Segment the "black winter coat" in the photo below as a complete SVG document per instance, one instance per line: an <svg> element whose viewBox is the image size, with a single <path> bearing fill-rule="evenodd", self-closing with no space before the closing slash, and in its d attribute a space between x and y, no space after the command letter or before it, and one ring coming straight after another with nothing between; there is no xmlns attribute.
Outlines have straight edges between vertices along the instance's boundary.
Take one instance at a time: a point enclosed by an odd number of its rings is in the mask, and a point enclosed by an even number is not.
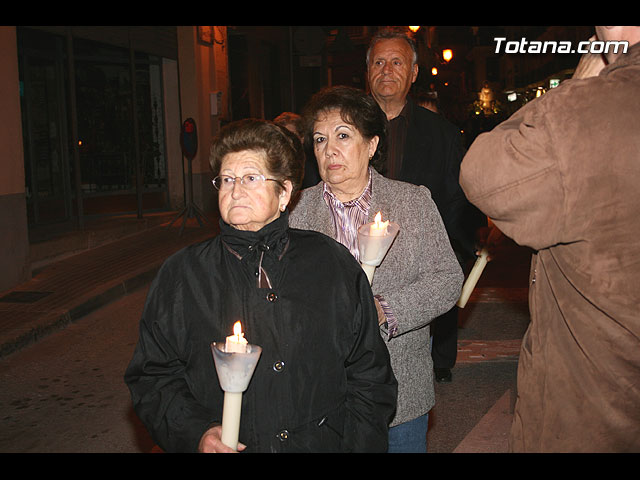
<svg viewBox="0 0 640 480"><path fill-rule="evenodd" d="M141 321L139 341L125 375L136 412L159 446L166 451L196 451L202 434L213 424L221 423L223 398L210 348L211 341L220 342L233 333L233 324L240 319L247 341L262 347L263 351L249 386L243 395L239 441L247 445L246 452L385 452L387 447L388 427L396 405L397 384L391 369L388 352L380 334L372 294L365 273L346 248L323 234L288 228L288 211L258 232L241 232L221 221L221 234L215 238L183 249L165 262L151 286ZM257 270L261 264L272 286L258 286Z"/></svg>

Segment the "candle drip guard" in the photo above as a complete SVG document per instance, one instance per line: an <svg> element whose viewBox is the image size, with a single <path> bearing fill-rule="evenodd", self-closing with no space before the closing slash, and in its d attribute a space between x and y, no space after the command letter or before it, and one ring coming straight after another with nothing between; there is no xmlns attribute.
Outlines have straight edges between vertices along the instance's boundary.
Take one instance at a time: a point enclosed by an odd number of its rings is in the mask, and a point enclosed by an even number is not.
<svg viewBox="0 0 640 480"><path fill-rule="evenodd" d="M236 352L226 352L225 343L212 342L211 347L216 369L221 387L225 392L241 393L246 390L251 379L262 351L261 347L256 345L248 344L246 349L246 353Z"/></svg>
<svg viewBox="0 0 640 480"><path fill-rule="evenodd" d="M400 229L399 225L392 222L388 224L386 233L383 235L372 235L370 231L372 223L365 224L358 229L359 260L369 279L371 285L375 268L379 266L386 255L397 235Z"/></svg>

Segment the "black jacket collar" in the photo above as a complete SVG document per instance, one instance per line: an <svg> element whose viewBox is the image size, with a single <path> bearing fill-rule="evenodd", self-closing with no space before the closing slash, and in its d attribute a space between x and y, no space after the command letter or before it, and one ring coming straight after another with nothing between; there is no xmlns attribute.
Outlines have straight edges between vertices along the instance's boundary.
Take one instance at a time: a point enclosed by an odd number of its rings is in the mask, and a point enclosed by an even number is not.
<svg viewBox="0 0 640 480"><path fill-rule="evenodd" d="M220 219L220 233L221 239L239 258L243 258L248 254L258 251L270 252L279 257L283 254L288 244L288 225L289 211L288 209L281 213L279 217L256 232L239 230Z"/></svg>

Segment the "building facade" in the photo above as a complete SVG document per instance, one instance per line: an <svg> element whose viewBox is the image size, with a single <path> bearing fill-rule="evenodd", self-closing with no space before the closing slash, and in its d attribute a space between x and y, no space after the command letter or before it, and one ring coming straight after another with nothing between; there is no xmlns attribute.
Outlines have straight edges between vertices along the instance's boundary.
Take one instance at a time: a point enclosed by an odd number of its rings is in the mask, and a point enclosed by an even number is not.
<svg viewBox="0 0 640 480"><path fill-rule="evenodd" d="M167 26L158 27L108 26L1 26L0 31L0 52L2 56L0 130L3 157L0 163L0 231L3 246L0 250L0 292L7 290L30 278L29 230L50 225L72 225L80 229L89 216L135 213L141 218L145 213L161 210L179 210L184 204L189 160L191 164L194 203L206 212L216 208L210 181L207 146L229 114L228 103L229 79L227 39L227 27ZM193 119L197 126L199 148L192 160L185 159L180 143L181 127L187 118Z"/></svg>
<svg viewBox="0 0 640 480"><path fill-rule="evenodd" d="M300 112L309 97L324 86L347 85L367 89L365 55L371 37L379 27L365 26L0 26L0 54L3 67L0 73L0 140L2 156L0 182L0 293L31 278L30 235L38 229L61 225L81 230L87 218L134 213L139 217L154 211L180 211L189 199L207 214L218 210L208 162L209 144L223 124L248 117L272 119L285 111ZM584 40L590 35L591 27L442 27L426 26L413 33L419 49L420 74L413 93L423 88L437 94L440 113L459 126L468 145L479 132L490 128L553 79L559 81L569 76L578 59L570 55L495 55L495 37L542 39ZM197 126L198 149L192 159L184 156L180 141L182 125L191 118ZM445 59L440 53L445 49L453 50L453 59ZM509 102L509 92L522 102Z"/></svg>

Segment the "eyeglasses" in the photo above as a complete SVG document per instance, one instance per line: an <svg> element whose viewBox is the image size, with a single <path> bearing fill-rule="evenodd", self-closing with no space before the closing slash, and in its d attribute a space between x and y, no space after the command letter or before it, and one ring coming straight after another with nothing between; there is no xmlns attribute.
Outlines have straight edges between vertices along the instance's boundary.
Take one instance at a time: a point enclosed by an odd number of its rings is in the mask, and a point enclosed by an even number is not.
<svg viewBox="0 0 640 480"><path fill-rule="evenodd" d="M247 174L241 177L235 177L223 175L213 178L212 183L216 189L222 191L232 190L237 180L239 179L241 185L248 190L255 190L266 181L274 181L280 184L279 180L268 178L261 174Z"/></svg>

